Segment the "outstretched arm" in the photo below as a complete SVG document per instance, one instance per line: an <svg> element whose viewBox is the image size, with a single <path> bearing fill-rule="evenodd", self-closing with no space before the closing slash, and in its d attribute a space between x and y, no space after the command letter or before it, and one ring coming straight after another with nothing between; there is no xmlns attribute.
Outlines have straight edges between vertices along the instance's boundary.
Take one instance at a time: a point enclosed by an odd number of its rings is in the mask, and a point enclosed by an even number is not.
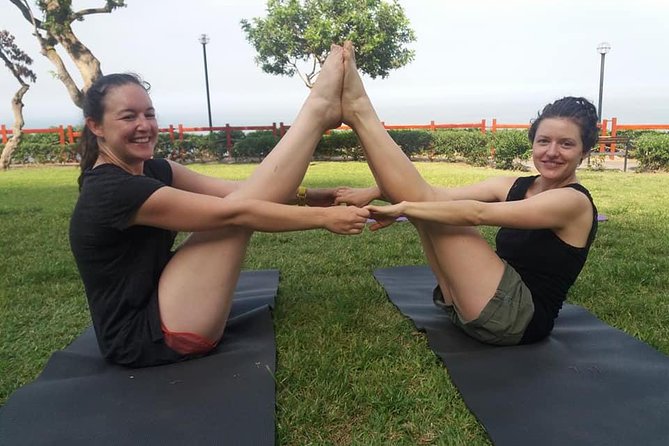
<svg viewBox="0 0 669 446"><path fill-rule="evenodd" d="M244 184L244 180L235 181L212 177L198 173L176 162L169 160L173 178L172 187L185 191L218 197L222 198L237 190Z"/></svg>
<svg viewBox="0 0 669 446"><path fill-rule="evenodd" d="M563 188L545 191L525 200L496 202L489 203L475 200L458 200L442 202L403 202L390 206L366 206L373 218L383 221L402 215L415 219L457 226L476 226L485 225L521 229L552 229L566 242L579 246L587 237L593 217L591 204L585 195L571 188Z"/></svg>
<svg viewBox="0 0 669 446"><path fill-rule="evenodd" d="M252 199L223 198L187 192L170 187L162 187L152 194L141 206L130 223L132 225L144 225L176 231L198 232L220 229L227 226L239 226L262 232L281 232L322 228L338 234L359 234L363 229L370 211L355 207L332 207L322 208L298 207Z"/></svg>

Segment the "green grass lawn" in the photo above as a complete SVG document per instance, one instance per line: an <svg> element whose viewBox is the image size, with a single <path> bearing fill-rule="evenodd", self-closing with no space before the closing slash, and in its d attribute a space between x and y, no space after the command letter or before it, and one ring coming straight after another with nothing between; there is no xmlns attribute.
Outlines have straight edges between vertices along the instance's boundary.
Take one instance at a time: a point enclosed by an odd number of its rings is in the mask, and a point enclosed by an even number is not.
<svg viewBox="0 0 669 446"><path fill-rule="evenodd" d="M428 347L426 339L394 308L372 276L373 268L425 263L412 225L403 222L380 232L351 237L335 236L323 230L288 234L255 234L245 266L251 269L280 268L281 280L274 318L278 348L277 383L277 423L279 443L289 445L322 444L439 444L466 445L490 443L484 431L464 405L442 365ZM15 389L37 377L52 352L67 346L90 322L86 301L67 240L68 219L77 196L77 169L66 167L13 169L0 175L0 405ZM581 171L579 177L592 193L599 208L610 220L602 224L588 261L568 300L582 305L608 323L635 336L669 355L669 175ZM373 183L366 164L319 162L311 165L304 184L313 188L343 185L365 186ZM432 183L446 185L466 184L506 172L441 163L416 163L423 175ZM244 178L251 173L253 165L205 165L192 168L219 177ZM483 228L484 235L492 241L494 228Z"/></svg>

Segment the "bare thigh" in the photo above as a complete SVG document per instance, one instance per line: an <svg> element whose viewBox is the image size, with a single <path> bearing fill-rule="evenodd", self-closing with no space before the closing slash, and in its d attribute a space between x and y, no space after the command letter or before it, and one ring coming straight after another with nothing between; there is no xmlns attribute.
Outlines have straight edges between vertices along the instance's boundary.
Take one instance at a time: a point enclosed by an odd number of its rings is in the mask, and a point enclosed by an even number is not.
<svg viewBox="0 0 669 446"><path fill-rule="evenodd" d="M221 338L230 310L232 297L240 272L252 231L244 228L228 227L220 230L193 234L178 250L163 271L160 279L158 296L162 322L169 331L194 333L213 341ZM247 180L235 191L225 198L233 200L254 199L285 203L294 194L307 169L315 148L326 128L330 128L334 122L341 119L340 95L343 72L341 48L333 48L323 67L316 83L287 133Z"/></svg>
<svg viewBox="0 0 669 446"><path fill-rule="evenodd" d="M462 317L468 320L476 319L483 309L494 296L504 271L504 264L484 238L480 234L476 228L450 226L441 224L413 221L420 234L426 256L438 280L443 293L446 299L450 298Z"/></svg>
<svg viewBox="0 0 669 446"><path fill-rule="evenodd" d="M164 270L160 279L158 296L162 322L170 331L194 333L211 340L218 340L222 335L230 310L233 295L252 231L236 228L227 228L222 230L197 233L192 234L178 249Z"/></svg>

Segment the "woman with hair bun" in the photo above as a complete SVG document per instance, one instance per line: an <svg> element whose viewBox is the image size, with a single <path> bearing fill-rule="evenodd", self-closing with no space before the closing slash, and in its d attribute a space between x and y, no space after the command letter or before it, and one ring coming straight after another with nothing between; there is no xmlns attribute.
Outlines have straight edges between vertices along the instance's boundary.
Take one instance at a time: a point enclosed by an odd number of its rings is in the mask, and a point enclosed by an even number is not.
<svg viewBox="0 0 669 446"><path fill-rule="evenodd" d="M376 198L394 203L388 206L366 205L376 220L373 230L390 225L401 215L408 217L418 231L425 254L438 282L433 296L435 304L443 308L463 331L481 342L500 345L514 345L534 342L544 338L550 333L567 294L583 267L597 230L597 211L589 191L578 182L576 169L596 143L598 118L595 107L584 98L566 97L547 105L530 127L529 138L532 144L532 159L539 174L517 178L505 176L458 188L442 188L428 184L384 129L366 93L356 68L352 45L344 44L345 77L342 98L343 119L358 135L377 185L367 189L340 188L336 201L364 206ZM500 227L496 240L496 251L489 245L476 228L483 225Z"/></svg>

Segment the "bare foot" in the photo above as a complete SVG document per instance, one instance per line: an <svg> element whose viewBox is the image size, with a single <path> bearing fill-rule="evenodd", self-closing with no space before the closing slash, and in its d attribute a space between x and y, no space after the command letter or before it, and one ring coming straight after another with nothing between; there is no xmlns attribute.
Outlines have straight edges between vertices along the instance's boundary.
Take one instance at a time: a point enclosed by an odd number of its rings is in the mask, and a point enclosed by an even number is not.
<svg viewBox="0 0 669 446"><path fill-rule="evenodd" d="M355 51L351 41L346 41L343 46L344 58L344 78L342 95L341 99L342 107L342 119L344 123L354 128L356 124L364 113L377 117L375 111L367 94L357 69L355 58Z"/></svg>
<svg viewBox="0 0 669 446"><path fill-rule="evenodd" d="M326 129L337 128L341 123L341 94L342 90L344 69L343 68L343 49L341 46L332 44L330 53L323 64L317 79L311 90L310 94L305 103L305 107L310 108L318 118L323 120L323 124Z"/></svg>

